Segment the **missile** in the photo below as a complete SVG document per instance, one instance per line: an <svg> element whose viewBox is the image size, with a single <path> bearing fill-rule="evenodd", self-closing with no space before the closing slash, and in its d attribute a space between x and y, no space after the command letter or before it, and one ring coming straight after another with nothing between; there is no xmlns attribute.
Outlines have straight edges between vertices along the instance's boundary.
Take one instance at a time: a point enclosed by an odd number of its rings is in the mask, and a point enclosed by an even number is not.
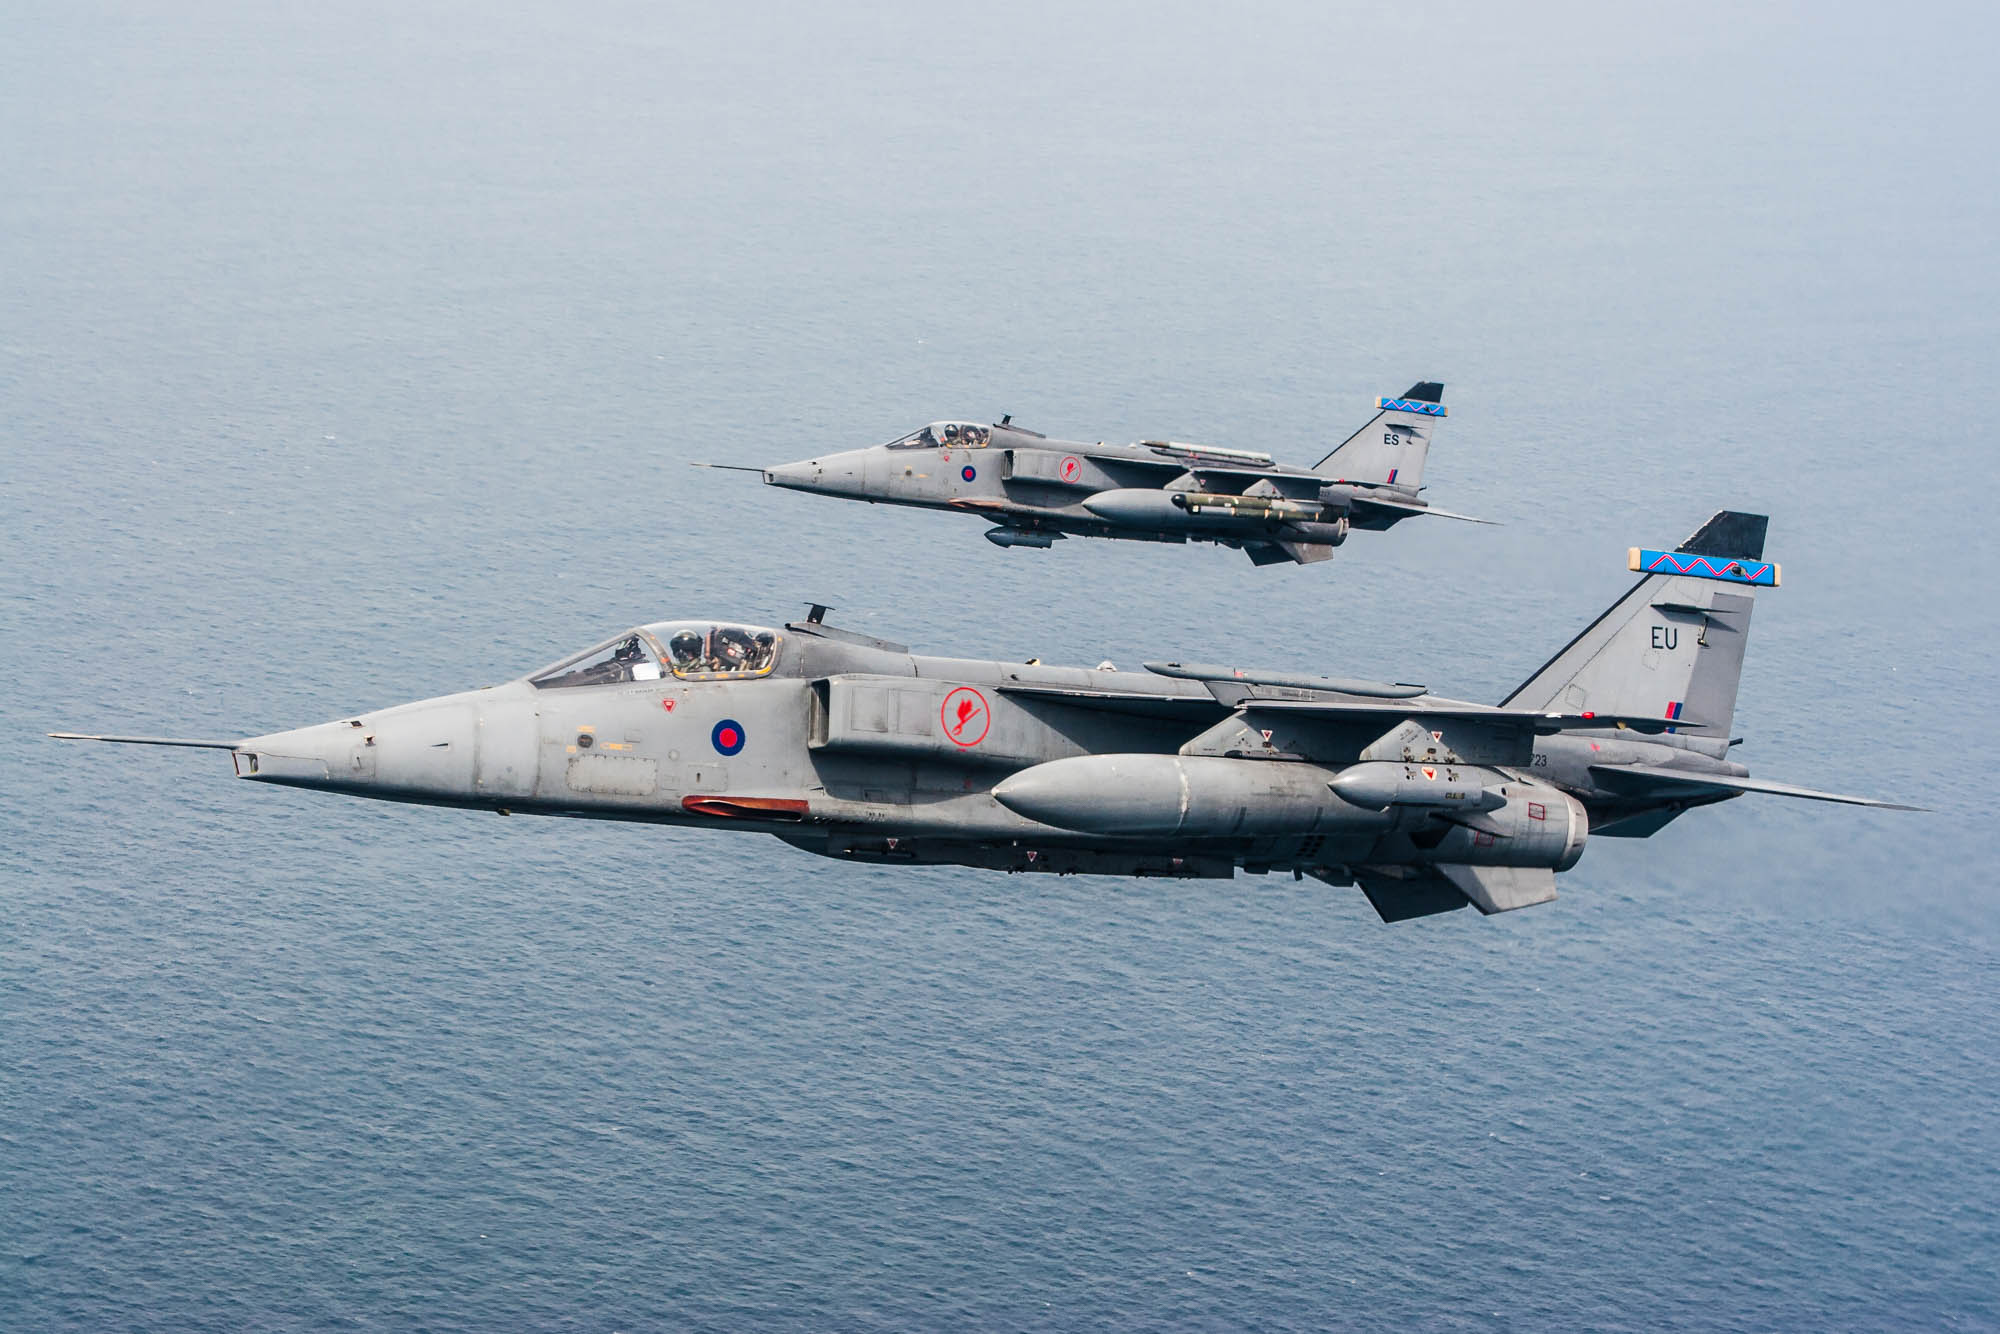
<svg viewBox="0 0 2000 1334"><path fill-rule="evenodd" d="M1318 503L1273 497L1221 493L1167 492L1173 505L1210 522L1254 521L1259 522L1316 522L1323 517L1322 507Z"/></svg>
<svg viewBox="0 0 2000 1334"><path fill-rule="evenodd" d="M1360 809L1334 793L1328 786L1334 772L1312 765L1180 755L1116 754L1067 758L1034 766L1010 776L993 789L995 799L1017 815L1061 828L1096 834L1210 836L1307 835L1321 831L1362 832L1385 829L1395 822L1395 813Z"/></svg>
<svg viewBox="0 0 2000 1334"><path fill-rule="evenodd" d="M1339 545L1348 536L1348 519L1339 515L1330 516L1318 502L1271 497L1129 488L1100 492L1081 501L1085 509L1096 516L1119 525L1169 530L1281 530L1288 539Z"/></svg>

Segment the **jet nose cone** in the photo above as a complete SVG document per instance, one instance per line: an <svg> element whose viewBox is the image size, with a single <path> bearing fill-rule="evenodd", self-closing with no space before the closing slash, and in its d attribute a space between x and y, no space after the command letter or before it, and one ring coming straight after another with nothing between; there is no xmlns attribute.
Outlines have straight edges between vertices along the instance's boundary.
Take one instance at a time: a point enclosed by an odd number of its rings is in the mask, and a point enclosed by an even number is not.
<svg viewBox="0 0 2000 1334"><path fill-rule="evenodd" d="M772 466L763 470L762 477L766 484L793 489L815 490L820 467L818 460L808 460Z"/></svg>
<svg viewBox="0 0 2000 1334"><path fill-rule="evenodd" d="M343 720L250 738L240 743L233 753L239 778L294 786L325 787L360 777L364 768L364 734L356 721Z"/></svg>
<svg viewBox="0 0 2000 1334"><path fill-rule="evenodd" d="M766 484L792 489L860 498L867 497L867 464L871 450L855 450L774 466L763 471Z"/></svg>
<svg viewBox="0 0 2000 1334"><path fill-rule="evenodd" d="M478 710L470 694L422 701L327 723L249 739L236 748L239 777L284 785L342 790L369 795L400 795L430 799L462 797L473 794Z"/></svg>

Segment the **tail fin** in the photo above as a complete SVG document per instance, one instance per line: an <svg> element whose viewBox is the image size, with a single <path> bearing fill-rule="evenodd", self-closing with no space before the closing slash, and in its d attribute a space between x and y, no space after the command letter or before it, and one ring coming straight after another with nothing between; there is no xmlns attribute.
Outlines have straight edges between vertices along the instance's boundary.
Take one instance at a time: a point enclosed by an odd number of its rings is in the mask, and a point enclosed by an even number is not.
<svg viewBox="0 0 2000 1334"><path fill-rule="evenodd" d="M1504 701L1505 705L1579 713L1662 717L1687 720L1672 730L1698 737L1726 739L1729 735L1757 586L1776 586L1780 567L1761 560L1768 517L1722 510L1672 552L1632 549L1629 564L1643 575L1633 587Z"/></svg>
<svg viewBox="0 0 2000 1334"><path fill-rule="evenodd" d="M1385 485L1412 492L1419 489L1434 422L1448 415L1442 404L1442 383L1420 381L1399 398L1378 398L1378 412L1370 421L1317 463L1313 470L1324 475L1338 474L1338 480Z"/></svg>

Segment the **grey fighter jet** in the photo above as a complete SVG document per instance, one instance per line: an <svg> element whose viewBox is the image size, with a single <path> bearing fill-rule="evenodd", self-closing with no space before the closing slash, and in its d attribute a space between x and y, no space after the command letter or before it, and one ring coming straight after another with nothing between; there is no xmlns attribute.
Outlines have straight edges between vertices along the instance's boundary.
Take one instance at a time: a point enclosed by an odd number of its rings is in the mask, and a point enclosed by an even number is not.
<svg viewBox="0 0 2000 1334"><path fill-rule="evenodd" d="M873 863L956 864L1003 870L1217 878L1286 870L1361 889L1386 921L1474 905L1487 914L1547 902L1591 836L1647 837L1689 809L1754 792L1878 806L1885 803L1756 779L1726 756L1755 589L1778 584L1778 567L1762 560L1765 518L1724 511L1674 551L1632 550L1635 585L1498 706L1450 700L1420 686L1162 662L1141 673L929 657L825 623L824 608L778 630L707 617L639 626L512 682L240 741L75 737L226 749L242 779L413 803L765 832L818 856Z"/></svg>
<svg viewBox="0 0 2000 1334"><path fill-rule="evenodd" d="M1111 445L1053 440L1003 420L999 423L937 422L887 444L754 470L770 485L859 500L967 512L995 524L985 535L999 546L1045 548L1070 535L1180 543L1204 540L1242 549L1258 565L1326 560L1353 530L1379 531L1417 514L1484 522L1429 506L1419 493L1432 432L1445 414L1441 384L1421 381L1400 397L1378 399L1376 415L1309 469L1281 467L1267 454L1164 441Z"/></svg>

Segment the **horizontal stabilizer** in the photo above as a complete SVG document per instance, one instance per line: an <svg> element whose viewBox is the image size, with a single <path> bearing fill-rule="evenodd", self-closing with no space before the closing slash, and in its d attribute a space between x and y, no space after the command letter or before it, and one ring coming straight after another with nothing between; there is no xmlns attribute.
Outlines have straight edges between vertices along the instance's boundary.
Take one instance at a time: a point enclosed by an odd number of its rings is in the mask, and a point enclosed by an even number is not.
<svg viewBox="0 0 2000 1334"><path fill-rule="evenodd" d="M109 743L234 750L242 744L238 741L84 734L61 732L53 732L46 734L53 739L95 741Z"/></svg>
<svg viewBox="0 0 2000 1334"><path fill-rule="evenodd" d="M1919 811L1927 809L1859 796L1833 793L1797 786L1728 775L1705 775L1674 768L1634 765L1590 765L1591 773L1605 788L1633 795L1670 795L1673 790L1754 793L1760 793L1894 810Z"/></svg>
<svg viewBox="0 0 2000 1334"><path fill-rule="evenodd" d="M1409 516L1426 515L1497 527L1499 522L1426 505L1406 503L1371 495L1357 499L1354 503L1370 508L1391 511Z"/></svg>
<svg viewBox="0 0 2000 1334"><path fill-rule="evenodd" d="M1553 901L1557 896L1554 871L1546 867L1521 867L1477 866L1466 864L1443 864L1436 868L1486 916Z"/></svg>

